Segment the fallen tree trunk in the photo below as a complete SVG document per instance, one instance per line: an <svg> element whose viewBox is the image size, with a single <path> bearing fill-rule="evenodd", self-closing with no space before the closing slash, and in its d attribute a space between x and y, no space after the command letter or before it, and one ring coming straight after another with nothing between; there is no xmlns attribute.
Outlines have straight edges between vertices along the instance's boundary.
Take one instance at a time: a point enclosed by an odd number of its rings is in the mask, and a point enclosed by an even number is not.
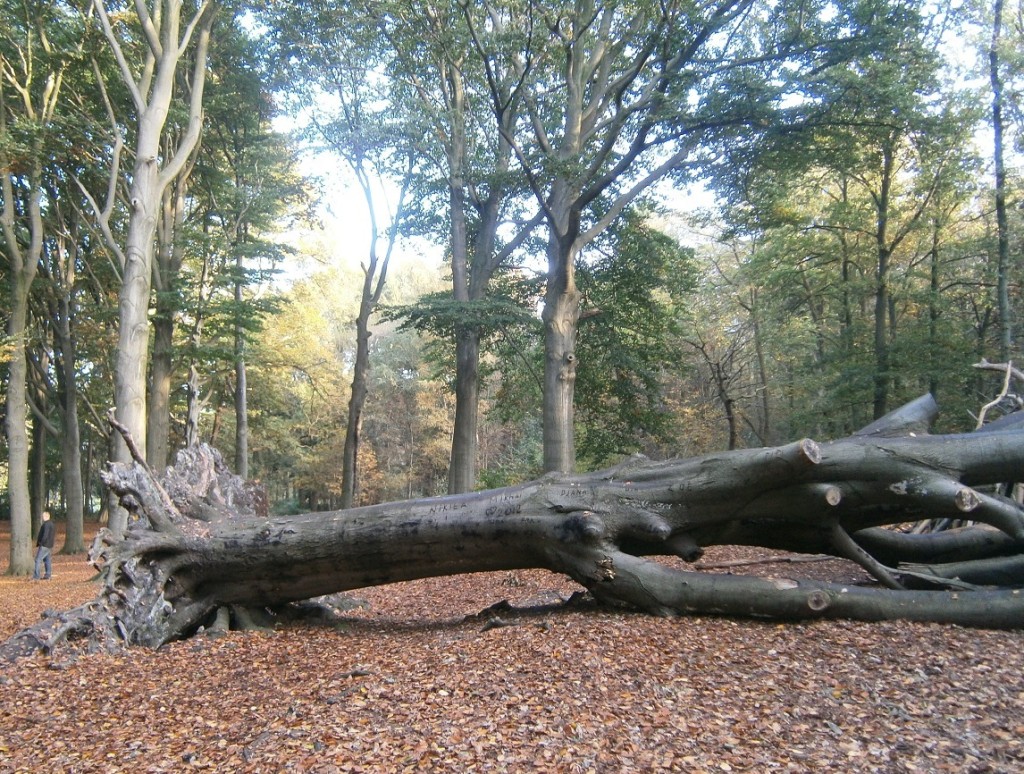
<svg viewBox="0 0 1024 774"><path fill-rule="evenodd" d="M820 445L807 439L781 447L729 452L661 463L636 459L612 469L584 475L554 475L505 489L287 517L270 517L259 490L231 475L216 452L205 445L185 450L158 483L144 465L113 465L105 480L136 519L121 541L102 534L93 550L105 577L99 599L70 613L54 616L10 639L0 651L9 658L53 646L68 635L79 634L106 645L136 644L154 647L191 634L228 610L238 624L247 622L254 611L272 611L293 602L352 589L419 578L470 572L539 568L567 574L601 600L661 615L699 613L791 619L831 618L919 620L998 628L1020 628L1024 617L1024 508L998 493L1024 476L1024 430L1018 422L977 434L931 436L925 431L937 408L927 395L846 439ZM869 587L685 571L647 557L666 554L692 562L710 545L751 545L808 554L826 554L855 561L878 581ZM893 528L925 518L971 519L975 526L937 534L909 534Z"/></svg>

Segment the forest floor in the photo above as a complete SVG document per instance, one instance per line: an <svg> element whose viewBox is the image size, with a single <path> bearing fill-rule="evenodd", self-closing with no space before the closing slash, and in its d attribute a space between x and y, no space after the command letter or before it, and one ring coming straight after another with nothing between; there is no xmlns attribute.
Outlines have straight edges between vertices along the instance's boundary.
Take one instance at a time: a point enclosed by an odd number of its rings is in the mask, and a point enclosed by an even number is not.
<svg viewBox="0 0 1024 774"><path fill-rule="evenodd" d="M528 571L433 579L371 589L349 595L356 607L337 625L291 624L275 632L201 636L153 651L139 649L120 655L68 653L34 657L0 667L0 772L177 772L186 770L352 772L448 771L455 772L774 772L1018 772L1024 770L1024 633L969 630L939 625L837 622L780 624L701 617L660 619L634 613L554 606L577 589L572 582L545 571ZM94 572L82 556L57 556L52 581L0 576L0 637L8 636L37 620L42 611L67 609L95 597ZM840 561L815 564L767 564L733 570L786 577L809 575L849 578L856 573ZM496 612L508 626L493 626L490 614L476 615L504 599L516 606L549 606L529 613ZM750 557L752 551L726 548L713 552L704 562ZM5 532L0 529L0 558L10 556Z"/></svg>

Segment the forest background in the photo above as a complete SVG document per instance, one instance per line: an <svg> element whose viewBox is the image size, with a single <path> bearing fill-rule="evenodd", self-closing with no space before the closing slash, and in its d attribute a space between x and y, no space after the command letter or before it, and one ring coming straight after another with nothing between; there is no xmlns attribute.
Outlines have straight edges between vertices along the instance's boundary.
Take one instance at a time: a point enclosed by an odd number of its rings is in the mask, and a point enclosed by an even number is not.
<svg viewBox="0 0 1024 774"><path fill-rule="evenodd" d="M43 508L67 521L67 552L84 550L82 520L108 515L98 470L125 454L107 419L111 406L156 469L186 444L202 439L221 449L237 471L264 483L276 512L321 510L517 483L549 470L594 469L639 452L654 458L846 435L924 391L937 395L945 429L965 429L1001 386L1001 377L972 367L981 360L1011 361L1021 332L1021 150L1024 25L1021 3L814 2L624 3L293 2L252 10L230 3L116 4L1 0L0 10L0 227L5 409L0 516L12 520L11 572L27 573L30 539Z"/></svg>

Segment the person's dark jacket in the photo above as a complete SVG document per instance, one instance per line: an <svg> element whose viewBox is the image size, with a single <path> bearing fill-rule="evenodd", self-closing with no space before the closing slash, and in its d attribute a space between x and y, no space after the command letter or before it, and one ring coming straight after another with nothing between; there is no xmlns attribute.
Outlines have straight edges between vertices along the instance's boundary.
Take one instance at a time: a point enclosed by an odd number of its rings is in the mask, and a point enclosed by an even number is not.
<svg viewBox="0 0 1024 774"><path fill-rule="evenodd" d="M40 526L36 543L36 547L44 547L52 549L54 545L55 535L55 528L52 521L46 520Z"/></svg>

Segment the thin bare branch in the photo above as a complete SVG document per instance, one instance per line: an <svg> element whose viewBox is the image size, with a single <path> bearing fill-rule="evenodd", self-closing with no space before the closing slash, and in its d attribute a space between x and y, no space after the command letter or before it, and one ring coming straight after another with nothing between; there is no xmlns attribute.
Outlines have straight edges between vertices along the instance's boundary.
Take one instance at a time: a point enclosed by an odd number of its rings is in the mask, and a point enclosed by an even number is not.
<svg viewBox="0 0 1024 774"><path fill-rule="evenodd" d="M146 110L146 100L144 95L140 90L136 78L127 61L117 36L114 31L103 0L93 0L93 5L100 20L103 31L117 62L125 85L132 97L136 109L140 114Z"/></svg>

